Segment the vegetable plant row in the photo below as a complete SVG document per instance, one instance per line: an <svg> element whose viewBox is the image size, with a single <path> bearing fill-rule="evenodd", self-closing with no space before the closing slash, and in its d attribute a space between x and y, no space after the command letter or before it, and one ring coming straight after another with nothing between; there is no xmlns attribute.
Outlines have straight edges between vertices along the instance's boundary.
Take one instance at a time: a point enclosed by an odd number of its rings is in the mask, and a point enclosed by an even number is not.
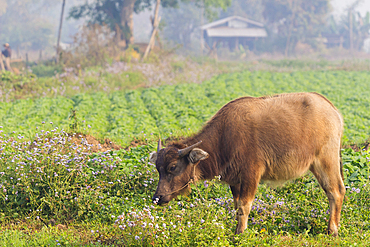
<svg viewBox="0 0 370 247"><path fill-rule="evenodd" d="M78 94L71 98L42 98L35 100L20 100L13 102L0 102L0 123L3 133L10 134L15 133L30 139L38 130L34 127L52 123L52 124L68 131L74 125L74 131L90 132L101 137L107 137L123 145L129 144L134 138L147 139L156 136L167 137L174 134L197 131L214 113L230 100L243 96L254 96L271 95L286 92L317 92L322 94L332 101L341 112L345 121L345 129L343 139L344 143L362 143L369 137L370 116L368 110L370 106L370 97L368 93L370 89L370 72L322 71L314 71L289 73L253 72L246 72L221 75L201 84L189 84L169 85L141 90L126 91L120 91L110 94L99 93L91 94ZM71 117L72 109L76 113L75 117Z"/></svg>

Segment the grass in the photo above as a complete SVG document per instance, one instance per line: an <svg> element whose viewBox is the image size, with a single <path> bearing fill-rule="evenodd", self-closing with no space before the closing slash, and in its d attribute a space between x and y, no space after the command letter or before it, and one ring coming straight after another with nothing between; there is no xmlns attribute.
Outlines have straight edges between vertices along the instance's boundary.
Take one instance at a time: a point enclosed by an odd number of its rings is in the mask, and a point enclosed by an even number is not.
<svg viewBox="0 0 370 247"><path fill-rule="evenodd" d="M342 151L347 197L342 210L340 237L335 239L325 234L328 218L328 204L326 196L312 175L289 182L284 186L273 190L262 183L259 187L250 217L248 230L242 235L234 236L236 222L231 193L226 185L215 180L197 183L200 194L194 188L189 195L182 196L163 207L154 206L151 201L158 179L157 171L148 161L148 154L155 149L154 145L133 148L129 150L109 151L94 153L90 152L91 147L82 136L77 143L72 141L72 136L55 127L46 131L41 129L32 142L25 140L20 136L10 138L0 134L0 241L3 245L30 246L50 245L55 246L85 245L94 246L121 245L125 246L150 245L179 246L249 246L298 244L306 246L339 245L346 246L356 243L365 247L370 241L370 202L368 198L370 187L369 151L355 151L348 149Z"/></svg>
<svg viewBox="0 0 370 247"><path fill-rule="evenodd" d="M4 246L98 246L140 246L145 244L138 239L130 244L127 244L125 235L123 235L120 229L114 226L104 225L93 225L88 223L76 225L71 225L66 229L61 230L56 227L46 227L37 222L26 222L10 227L0 233L0 242ZM337 238L330 237L324 234L319 234L315 236L307 234L292 234L286 233L274 234L249 230L241 236L234 236L231 232L229 237L230 241L216 240L217 236L214 241L195 244L187 244L186 241L180 242L170 241L166 244L152 243L157 245L190 246L281 246L281 247L294 245L303 246L368 246L370 241L370 237L362 232L348 232L346 236L341 236ZM26 231L31 226L40 228L32 232ZM153 245L149 243L148 246Z"/></svg>
<svg viewBox="0 0 370 247"><path fill-rule="evenodd" d="M111 93L118 90L128 90L163 85L175 85L185 83L200 83L220 74L248 71L259 71L276 72L319 71L341 70L350 71L369 71L369 60L361 59L350 59L333 61L322 59L278 59L274 60L255 57L244 61L219 61L205 57L184 57L173 55L167 55L148 63L129 62L110 62L103 66L88 67L83 69L77 66L68 68L56 66L49 62L32 66L28 69L20 64L18 67L24 76L16 76L6 73L0 76L0 100L9 102L18 99L65 96L63 97L71 97L78 93L86 93L102 92Z"/></svg>
<svg viewBox="0 0 370 247"><path fill-rule="evenodd" d="M170 136L189 135L202 125L207 114L211 114L227 101L238 96L241 88L257 96L272 92L285 92L297 90L322 90L339 108L344 109L348 133L358 133L367 134L366 113L367 106L366 85L367 72L346 72L337 70L366 70L367 62L353 61L349 63L304 61L292 61L243 63L219 62L212 60L200 60L195 63L176 59L166 65L160 64L150 65L148 69L142 64L128 64L129 69L118 67L128 65L121 64L81 71L77 68L67 70L55 77L36 78L32 73L21 77L2 73L0 82L2 102L22 98L35 98L11 103L14 115L27 115L25 123L7 115L4 122L29 132L23 134L9 130L0 132L0 246L226 246L370 246L370 152L365 150L343 149L342 155L347 193L343 207L339 237L334 238L325 234L328 218L328 202L326 196L312 175L288 182L282 187L272 189L261 183L259 187L250 217L248 230L240 235L234 235L236 224L231 193L227 185L220 183L217 178L211 181L197 183L198 193L193 184L191 193L179 197L163 207L152 205L151 200L158 181L158 174L153 165L148 162L148 154L156 148L139 125L127 128L131 135L136 130L149 145L133 147L127 150L103 151L98 144L89 144L83 135L75 134L71 125L76 124L89 131L103 132L105 127L99 117L106 117L106 112L101 105L117 113L117 123L140 122L148 121L148 112L157 126L167 126L169 131L172 124L181 124L186 129ZM222 75L201 85L182 85L178 83L204 81L204 75L211 76L219 73L261 69L265 72L248 72ZM113 91L145 87L165 83L177 84L174 86L162 86L163 92L156 89L145 89L118 92L107 101L107 94ZM71 114L69 106L79 106L77 114L87 111L89 119L67 119ZM207 102L208 112L201 108L185 108L181 102L199 105L202 100ZM53 119L42 124L49 116L67 116L60 125ZM122 109L140 109L137 113L132 111L123 116ZM155 77L156 73L167 69L172 72ZM52 73L50 68L39 68L40 73ZM236 80L240 82L244 77L250 84L230 83ZM160 118L163 108L167 109L164 120ZM301 74L306 74L316 83L311 83ZM335 84L338 78L345 79L345 83ZM85 91L96 94L74 94ZM125 102L120 101L120 94L124 95ZM313 69L315 72L300 72ZM320 82L328 83L324 88ZM62 95L68 98L55 97Z"/></svg>

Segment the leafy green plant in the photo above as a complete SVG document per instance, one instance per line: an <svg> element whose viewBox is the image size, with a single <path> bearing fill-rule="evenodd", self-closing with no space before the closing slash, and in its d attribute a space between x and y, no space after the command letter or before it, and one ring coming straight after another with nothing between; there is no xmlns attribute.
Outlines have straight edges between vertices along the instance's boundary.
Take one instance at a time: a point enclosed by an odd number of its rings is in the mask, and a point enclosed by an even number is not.
<svg viewBox="0 0 370 247"><path fill-rule="evenodd" d="M370 165L369 167L370 154L368 151L364 151L356 152L352 150L354 149L345 149L342 153L343 170L344 168L346 172L345 174L350 174L350 176L346 176L345 178L348 184L349 183L354 183L363 182L370 178Z"/></svg>
<svg viewBox="0 0 370 247"><path fill-rule="evenodd" d="M30 67L32 73L38 77L52 77L56 75L58 73L62 73L63 70L61 65L48 65L41 64L34 66Z"/></svg>
<svg viewBox="0 0 370 247"><path fill-rule="evenodd" d="M42 121L53 122L66 129L70 122L69 118L71 109L79 116L82 132L92 130L92 133L101 138L108 137L122 145L127 146L134 140L151 141L155 135L164 138L188 132L192 133L198 130L226 103L238 97L249 95L254 96L271 95L280 93L310 91L319 92L328 98L340 111L344 118L345 124L343 143L347 144L363 142L369 138L368 129L370 122L367 111L370 106L370 99L366 92L370 89L367 81L370 77L367 72L321 71L313 71L288 73L252 72L247 71L242 73L224 74L199 84L189 84L167 85L156 88L149 88L141 90L119 91L109 94L102 92L90 94L86 93L76 94L70 98L61 97L20 100L10 103L0 101L0 121L5 132L15 131L28 136L35 133L36 129L30 129L29 126L38 126ZM87 87L96 83L106 83L104 79L92 77L92 79L85 78L79 85L86 84ZM129 78L136 76L130 74L125 74Z"/></svg>

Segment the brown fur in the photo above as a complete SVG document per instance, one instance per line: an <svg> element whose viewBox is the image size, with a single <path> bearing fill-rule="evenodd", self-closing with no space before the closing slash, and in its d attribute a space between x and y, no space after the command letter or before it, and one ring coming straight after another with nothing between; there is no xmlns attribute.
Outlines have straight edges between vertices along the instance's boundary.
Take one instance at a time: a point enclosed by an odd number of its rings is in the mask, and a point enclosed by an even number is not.
<svg viewBox="0 0 370 247"><path fill-rule="evenodd" d="M292 93L259 98L247 97L239 98L228 103L219 110L198 134L179 142L170 144L159 152L156 165L161 177L155 197L161 197L162 202L167 202L176 196L178 192L171 194L192 178L193 171L197 179L211 179L220 174L222 181L229 184L233 193L238 222L236 232L241 233L247 226L248 217L258 184L261 180L273 183L280 183L303 175L309 170L314 174L328 196L331 212L328 229L329 234L337 235L341 207L345 191L341 174L340 155L340 144L343 127L343 120L339 112L329 100L317 93ZM178 150L198 142L203 141L198 147L208 153L208 158L200 161L196 164L190 163L186 157L180 158L176 155ZM172 173L168 170L168 166L176 166L176 172Z"/></svg>

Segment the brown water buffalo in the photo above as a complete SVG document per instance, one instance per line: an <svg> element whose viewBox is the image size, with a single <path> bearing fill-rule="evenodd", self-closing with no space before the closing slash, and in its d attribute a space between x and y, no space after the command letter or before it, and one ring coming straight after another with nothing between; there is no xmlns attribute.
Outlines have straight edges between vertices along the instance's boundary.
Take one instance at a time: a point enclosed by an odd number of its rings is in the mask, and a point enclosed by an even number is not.
<svg viewBox="0 0 370 247"><path fill-rule="evenodd" d="M196 180L212 179L216 176L220 176L222 181L230 185L234 200L238 223L235 233L242 233L247 226L248 217L257 188L260 181L279 183L302 176L309 170L313 173L324 190L329 200L330 210L330 218L328 228L328 234L338 235L338 227L343 199L345 194L340 156L341 139L343 128L343 120L339 112L331 102L321 95L316 93L291 93L267 97L242 97L228 103L219 110L207 123L199 133L182 141L172 143L163 149L159 140L157 152L153 152L150 157L150 162L155 163L159 174L159 181L157 189L153 197L153 202L160 204L168 203L171 199L189 189L189 184Z"/></svg>

